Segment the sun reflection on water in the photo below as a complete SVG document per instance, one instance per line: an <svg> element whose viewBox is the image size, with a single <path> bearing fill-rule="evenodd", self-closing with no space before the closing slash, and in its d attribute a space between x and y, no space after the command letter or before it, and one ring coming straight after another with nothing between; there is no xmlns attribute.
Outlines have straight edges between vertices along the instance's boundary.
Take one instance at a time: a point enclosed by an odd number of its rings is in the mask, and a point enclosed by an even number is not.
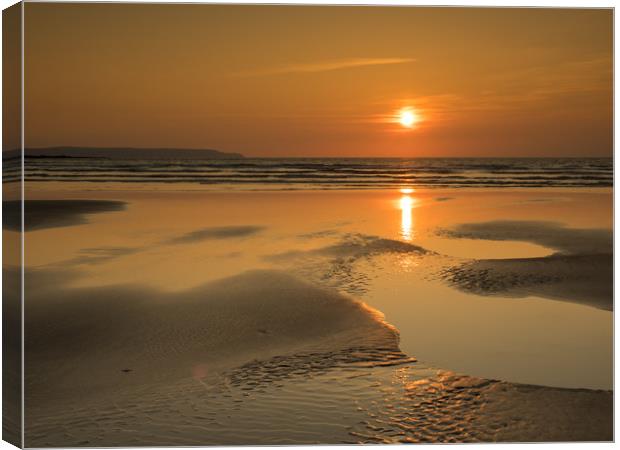
<svg viewBox="0 0 620 450"><path fill-rule="evenodd" d="M406 241L411 241L414 236L413 221L413 217L412 210L416 203L415 199L408 195L403 195L400 199L399 203L399 207L401 210L401 237Z"/></svg>

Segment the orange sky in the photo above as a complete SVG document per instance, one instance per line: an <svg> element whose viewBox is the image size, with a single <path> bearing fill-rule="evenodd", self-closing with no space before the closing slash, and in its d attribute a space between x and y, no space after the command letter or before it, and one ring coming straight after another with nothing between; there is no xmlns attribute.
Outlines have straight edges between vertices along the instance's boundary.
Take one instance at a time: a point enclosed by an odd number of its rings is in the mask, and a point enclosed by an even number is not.
<svg viewBox="0 0 620 450"><path fill-rule="evenodd" d="M267 6L26 3L25 8L25 96L26 143L27 147L64 145L211 148L259 156L612 156L612 10ZM424 120L411 130L392 122L397 109L412 106Z"/></svg>

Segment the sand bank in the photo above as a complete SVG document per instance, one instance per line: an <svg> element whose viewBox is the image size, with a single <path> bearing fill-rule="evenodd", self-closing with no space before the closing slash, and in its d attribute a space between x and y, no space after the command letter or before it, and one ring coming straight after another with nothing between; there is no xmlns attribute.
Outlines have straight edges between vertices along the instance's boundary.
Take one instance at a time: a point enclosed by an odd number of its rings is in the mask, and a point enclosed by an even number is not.
<svg viewBox="0 0 620 450"><path fill-rule="evenodd" d="M26 306L26 446L84 446L192 444L389 442L507 440L605 440L611 437L611 392L530 387L458 376L430 370L399 350L397 330L385 322L381 314L354 299L275 271L254 271L219 280L182 293L166 293L138 286L112 286L96 288L70 288L73 274L30 271L25 275L31 298ZM310 423L289 420L302 412L313 418ZM577 411L584 408L595 413L584 419ZM401 371L411 371L411 376L403 377ZM545 431L551 419L554 423L550 431ZM332 422L331 427L313 425Z"/></svg>
<svg viewBox="0 0 620 450"><path fill-rule="evenodd" d="M49 228L62 227L88 223L87 216L91 214L124 210L126 202L103 200L25 200L24 206L25 221L24 225L25 231L31 231ZM3 228L16 231L21 230L21 201L3 201Z"/></svg>
<svg viewBox="0 0 620 450"><path fill-rule="evenodd" d="M562 441L609 441L613 439L613 397L609 391L570 390L509 383L466 376L439 370L434 376L410 380L405 376L402 396L398 391L390 394L386 400L391 407L366 421L352 432L359 443L475 442L539 442Z"/></svg>
<svg viewBox="0 0 620 450"><path fill-rule="evenodd" d="M613 235L611 230L599 229L574 229L550 222L506 221L494 221L490 222L464 224L445 230L441 230L442 234L455 238L480 239L502 241L527 241L555 249L555 253L549 256L537 258L470 260L446 269L443 273L444 278L460 289L482 295L496 295L521 297L530 296L537 296L580 303L608 310L613 309Z"/></svg>
<svg viewBox="0 0 620 450"><path fill-rule="evenodd" d="M54 392L112 388L119 382L146 384L164 379L191 376L198 366L208 376L255 360L305 352L330 355L354 348L362 353L365 347L375 353L377 361L384 362L380 349L388 355L398 352L398 336L395 330L384 322L379 313L348 297L323 289L282 273L267 271L255 271L217 281L180 294L170 294L135 286L118 286L76 289L65 287L58 289L60 278L34 271L25 275L30 295L26 310L26 326L27 378L32 391ZM131 371L131 377L125 377L125 368Z"/></svg>

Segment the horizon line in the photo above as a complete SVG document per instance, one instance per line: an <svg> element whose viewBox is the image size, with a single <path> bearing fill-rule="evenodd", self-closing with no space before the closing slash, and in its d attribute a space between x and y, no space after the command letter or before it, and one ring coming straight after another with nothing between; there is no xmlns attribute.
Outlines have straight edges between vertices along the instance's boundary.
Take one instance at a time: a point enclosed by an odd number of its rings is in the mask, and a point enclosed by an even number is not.
<svg viewBox="0 0 620 450"><path fill-rule="evenodd" d="M80 149L121 150L125 149L138 150L171 150L171 156L174 156L173 152L177 150L192 151L214 151L225 155L230 154L240 155L246 159L414 159L418 158L437 159L457 159L461 158L484 159L547 159L570 158L581 158L585 159L592 158L614 158L613 152L611 155L581 155L569 154L552 156L548 155L544 156L520 155L511 154L498 156L465 154L448 156L444 155L432 155L424 154L405 156L373 155L358 156L342 155L323 156L317 155L248 155L240 151L221 150L205 147L151 147L117 146L106 147L100 146L58 145L41 147L31 147L17 148L6 150L2 149L3 154L10 152L20 152L24 153L25 150L42 150L66 148L67 149ZM57 157L60 156L73 157L69 154L64 155L53 155Z"/></svg>

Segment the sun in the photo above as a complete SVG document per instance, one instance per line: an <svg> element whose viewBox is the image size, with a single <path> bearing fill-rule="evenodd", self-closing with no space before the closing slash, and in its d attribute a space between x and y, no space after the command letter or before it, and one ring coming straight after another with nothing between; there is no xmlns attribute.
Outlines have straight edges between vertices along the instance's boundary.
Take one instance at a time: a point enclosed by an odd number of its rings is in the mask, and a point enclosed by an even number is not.
<svg viewBox="0 0 620 450"><path fill-rule="evenodd" d="M413 128L420 120L419 115L410 107L405 107L398 112L398 121L403 127L408 128Z"/></svg>

